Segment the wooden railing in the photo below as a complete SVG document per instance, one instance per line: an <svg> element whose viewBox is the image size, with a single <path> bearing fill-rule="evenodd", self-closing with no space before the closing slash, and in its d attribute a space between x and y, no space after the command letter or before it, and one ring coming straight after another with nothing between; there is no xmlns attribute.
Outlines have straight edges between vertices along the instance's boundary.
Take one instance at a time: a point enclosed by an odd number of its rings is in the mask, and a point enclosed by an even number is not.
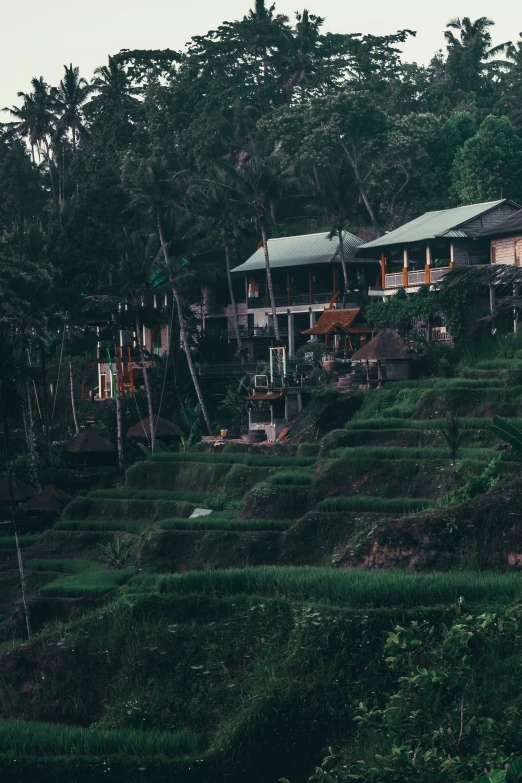
<svg viewBox="0 0 522 783"><path fill-rule="evenodd" d="M422 270L408 271L408 286L419 286L425 284L426 280L426 273L424 269ZM385 288L398 288L403 287L403 272L398 272L400 273L385 274ZM450 270L449 266L442 268L432 268L430 271L430 282L433 283L440 281Z"/></svg>

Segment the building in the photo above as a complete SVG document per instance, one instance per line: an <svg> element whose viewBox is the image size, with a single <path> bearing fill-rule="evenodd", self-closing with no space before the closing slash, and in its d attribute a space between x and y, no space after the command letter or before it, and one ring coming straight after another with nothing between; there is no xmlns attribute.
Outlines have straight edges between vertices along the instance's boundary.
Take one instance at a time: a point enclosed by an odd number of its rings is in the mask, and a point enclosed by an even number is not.
<svg viewBox="0 0 522 783"><path fill-rule="evenodd" d="M379 284L369 288L369 295L387 298L402 287L409 293L415 293L422 284L438 283L452 268L480 264L489 264L491 255L489 237L519 211L520 207L508 199L493 201L426 213L377 239L358 247L355 252L356 259L359 255L379 260L381 269Z"/></svg>
<svg viewBox="0 0 522 783"><path fill-rule="evenodd" d="M349 354L358 349L374 336L378 330L364 323L360 308L351 309L328 309L321 314L315 326L301 332L311 339L322 339L326 345L330 346L334 352L340 351Z"/></svg>
<svg viewBox="0 0 522 783"><path fill-rule="evenodd" d="M356 290L365 291L370 281L374 282L379 272L378 262L363 255L355 259L355 250L363 244L362 239L343 231L343 244L345 259L349 269L349 291L345 291L342 267L339 257L338 238L330 239L328 231L307 235L268 239L268 249L279 330L289 358L293 357L299 347L308 340L300 332L314 327L317 319L327 306L343 308L343 302L351 301ZM259 247L249 259L231 271L237 293L237 309L245 358L250 362L264 361L268 359L270 345L274 343L274 327L271 303L269 297L263 248ZM236 341L231 306L213 302L208 304L205 316L205 328L220 332L231 342Z"/></svg>
<svg viewBox="0 0 522 783"><path fill-rule="evenodd" d="M515 265L520 266L522 263L522 210L511 215L504 221L493 228L487 228L482 232L481 238L490 238L490 260L492 264L507 265Z"/></svg>
<svg viewBox="0 0 522 783"><path fill-rule="evenodd" d="M400 338L395 331L389 328L384 328L377 333L375 337L353 354L351 358L351 363L360 376L364 376L364 382L367 387L374 385L380 386L384 380L393 381L408 380L411 376L411 365L416 358Z"/></svg>

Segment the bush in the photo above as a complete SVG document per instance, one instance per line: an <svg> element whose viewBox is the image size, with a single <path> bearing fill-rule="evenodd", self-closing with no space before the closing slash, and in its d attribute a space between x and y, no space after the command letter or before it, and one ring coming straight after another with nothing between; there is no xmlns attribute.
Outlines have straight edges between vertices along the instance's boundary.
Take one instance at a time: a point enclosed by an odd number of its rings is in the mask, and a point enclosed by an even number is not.
<svg viewBox="0 0 522 783"><path fill-rule="evenodd" d="M313 476L304 472L292 471L282 471L284 472L277 473L269 477L269 482L278 485L297 485L310 486L313 481Z"/></svg>

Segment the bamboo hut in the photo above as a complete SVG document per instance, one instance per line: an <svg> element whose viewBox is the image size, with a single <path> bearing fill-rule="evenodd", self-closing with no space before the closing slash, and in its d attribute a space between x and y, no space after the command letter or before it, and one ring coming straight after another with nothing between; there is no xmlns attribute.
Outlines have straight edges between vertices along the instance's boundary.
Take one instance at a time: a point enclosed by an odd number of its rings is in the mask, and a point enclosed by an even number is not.
<svg viewBox="0 0 522 783"><path fill-rule="evenodd" d="M408 380L411 376L411 364L415 357L393 329L384 328L371 340L351 356L352 365L359 365L361 369L365 368L367 385L381 385L382 380Z"/></svg>
<svg viewBox="0 0 522 783"><path fill-rule="evenodd" d="M166 443L180 440L183 434L181 429L177 425L166 419L153 414L153 429L155 434L155 438L160 440ZM127 431L126 437L130 439L135 439L148 440L150 437L150 418L147 417L132 427Z"/></svg>
<svg viewBox="0 0 522 783"><path fill-rule="evenodd" d="M74 467L87 467L109 465L114 465L117 461L117 451L114 445L99 435L91 429L86 429L74 437L65 447L66 456L70 465Z"/></svg>

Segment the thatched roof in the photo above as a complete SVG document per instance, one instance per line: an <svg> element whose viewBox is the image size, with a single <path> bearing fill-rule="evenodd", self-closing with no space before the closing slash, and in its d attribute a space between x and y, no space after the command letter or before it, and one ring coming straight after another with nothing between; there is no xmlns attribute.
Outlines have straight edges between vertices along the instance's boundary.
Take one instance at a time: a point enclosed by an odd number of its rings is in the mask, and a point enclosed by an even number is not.
<svg viewBox="0 0 522 783"><path fill-rule="evenodd" d="M51 484L32 498L24 505L24 509L28 511L43 512L47 512L52 511L61 512L66 505L71 502L72 498L70 495Z"/></svg>
<svg viewBox="0 0 522 783"><path fill-rule="evenodd" d="M113 444L99 435L91 429L86 429L77 435L65 446L65 450L69 453L73 454L104 453L115 452L116 448Z"/></svg>
<svg viewBox="0 0 522 783"><path fill-rule="evenodd" d="M31 498L36 494L36 490L31 486L24 482L14 477L13 476L12 481L14 500L17 502L21 502L26 501ZM0 478L0 501L10 502L9 482L7 477Z"/></svg>
<svg viewBox="0 0 522 783"><path fill-rule="evenodd" d="M398 336L395 331L389 328L384 328L376 336L360 349L352 355L351 361L377 361L396 360L410 358L408 350L405 344Z"/></svg>
<svg viewBox="0 0 522 783"><path fill-rule="evenodd" d="M152 418L153 420L153 427L156 438L169 437L173 437L180 438L183 434L182 430L175 424L168 420L154 414ZM150 436L150 417L139 422L127 431L127 438L146 439Z"/></svg>
<svg viewBox="0 0 522 783"><path fill-rule="evenodd" d="M311 328L300 332L305 335L322 335L329 334L333 331L337 330L348 333L356 320L360 314L360 308L353 309L325 310L320 316L316 324ZM368 327L366 331L371 332L372 328Z"/></svg>

